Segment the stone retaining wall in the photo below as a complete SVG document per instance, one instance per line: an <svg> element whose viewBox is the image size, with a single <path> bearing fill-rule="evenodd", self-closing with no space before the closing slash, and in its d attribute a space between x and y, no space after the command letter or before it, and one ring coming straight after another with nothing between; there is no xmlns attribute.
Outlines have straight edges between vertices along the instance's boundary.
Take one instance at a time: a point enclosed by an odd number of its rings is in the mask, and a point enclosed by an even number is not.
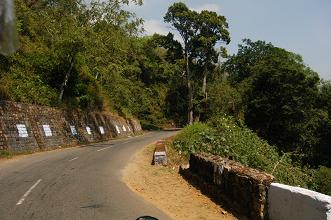
<svg viewBox="0 0 331 220"><path fill-rule="evenodd" d="M105 141L118 136L128 136L142 131L139 121L134 119L125 119L121 117L105 113L95 112L86 112L74 110L68 110L28 104L4 101L0 101L0 150L23 151L31 151L41 149L49 149L64 145L74 145L78 143L87 143Z"/></svg>
<svg viewBox="0 0 331 220"><path fill-rule="evenodd" d="M267 191L270 184L274 181L274 177L268 174L244 166L234 161L215 156L208 154L190 154L190 163L188 171L182 170L180 171L194 183L204 193L210 196L216 201L226 205L234 211L236 211L246 216L250 219L265 219L267 216Z"/></svg>

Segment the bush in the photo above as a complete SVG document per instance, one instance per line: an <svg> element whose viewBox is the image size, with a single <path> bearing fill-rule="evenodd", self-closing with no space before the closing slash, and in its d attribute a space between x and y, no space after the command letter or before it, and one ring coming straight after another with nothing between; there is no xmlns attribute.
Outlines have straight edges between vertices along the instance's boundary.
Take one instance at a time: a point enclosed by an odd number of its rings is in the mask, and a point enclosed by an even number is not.
<svg viewBox="0 0 331 220"><path fill-rule="evenodd" d="M204 151L208 151L207 148L209 148L205 144L205 139L207 138L205 134L212 132L208 125L201 123L194 123L194 124L185 128L184 129L179 135L177 135L173 143L174 147L179 153L184 155L188 157L190 153L192 153Z"/></svg>
<svg viewBox="0 0 331 220"><path fill-rule="evenodd" d="M143 120L140 121L142 129L145 130L159 130L161 129L157 126L147 121Z"/></svg>
<svg viewBox="0 0 331 220"><path fill-rule="evenodd" d="M15 154L11 151L5 150L0 150L0 159L3 158L4 158L8 159L13 157L14 155Z"/></svg>
<svg viewBox="0 0 331 220"><path fill-rule="evenodd" d="M25 72L20 68L12 68L10 73L3 75L0 79L0 83L3 87L2 91L7 91L5 99L11 99L14 101L29 103L36 104L51 106L55 104L57 100L57 95L56 90L48 85L43 81L41 77L33 73Z"/></svg>
<svg viewBox="0 0 331 220"><path fill-rule="evenodd" d="M303 187L312 187L312 172L292 165L290 153L280 156L275 147L271 146L265 141L258 137L256 134L246 127L235 122L233 118L227 117L220 117L215 119L207 124L197 123L187 127L174 139L173 145L176 150L187 156L191 153L200 152L206 152L224 157L230 157L246 166L260 170L274 175L278 182Z"/></svg>
<svg viewBox="0 0 331 220"><path fill-rule="evenodd" d="M317 170L315 178L316 179L317 191L331 196L331 168L326 167L322 166Z"/></svg>

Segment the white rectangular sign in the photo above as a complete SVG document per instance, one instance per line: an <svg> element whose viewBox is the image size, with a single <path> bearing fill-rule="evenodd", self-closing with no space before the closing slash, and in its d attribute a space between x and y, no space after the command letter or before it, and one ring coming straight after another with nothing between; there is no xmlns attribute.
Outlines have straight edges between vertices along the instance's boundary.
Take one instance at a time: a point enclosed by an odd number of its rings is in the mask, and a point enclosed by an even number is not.
<svg viewBox="0 0 331 220"><path fill-rule="evenodd" d="M91 135L92 134L91 129L89 126L86 126L86 130L89 135Z"/></svg>
<svg viewBox="0 0 331 220"><path fill-rule="evenodd" d="M74 135L78 135L77 131L75 127L76 126L70 126L71 133Z"/></svg>
<svg viewBox="0 0 331 220"><path fill-rule="evenodd" d="M119 128L116 124L116 130L118 134L121 133Z"/></svg>
<svg viewBox="0 0 331 220"><path fill-rule="evenodd" d="M104 128L101 126L99 126L99 129L101 134L105 134Z"/></svg>
<svg viewBox="0 0 331 220"><path fill-rule="evenodd" d="M52 136L52 132L50 126L48 125L43 125L43 129L46 137L48 137Z"/></svg>
<svg viewBox="0 0 331 220"><path fill-rule="evenodd" d="M27 129L25 124L16 124L17 129L18 131L19 137L27 137L29 136L28 133Z"/></svg>

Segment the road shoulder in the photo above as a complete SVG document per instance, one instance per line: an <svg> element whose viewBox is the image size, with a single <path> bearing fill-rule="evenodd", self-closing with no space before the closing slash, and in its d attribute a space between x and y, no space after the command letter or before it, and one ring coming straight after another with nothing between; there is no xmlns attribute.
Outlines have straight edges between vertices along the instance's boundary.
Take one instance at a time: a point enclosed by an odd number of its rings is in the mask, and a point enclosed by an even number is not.
<svg viewBox="0 0 331 220"><path fill-rule="evenodd" d="M185 181L178 173L178 166L172 166L164 167L151 165L151 161L154 148L154 145L149 145L137 152L123 171L123 180L130 189L160 209L172 218L175 219L211 219L224 219L228 220L236 218L232 215L213 202L207 197L200 193L201 192Z"/></svg>

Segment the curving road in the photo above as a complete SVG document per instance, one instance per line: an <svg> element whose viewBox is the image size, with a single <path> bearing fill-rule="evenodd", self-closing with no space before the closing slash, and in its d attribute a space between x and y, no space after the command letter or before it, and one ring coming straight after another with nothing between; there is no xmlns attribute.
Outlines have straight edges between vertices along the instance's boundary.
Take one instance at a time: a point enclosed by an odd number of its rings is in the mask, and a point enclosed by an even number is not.
<svg viewBox="0 0 331 220"><path fill-rule="evenodd" d="M176 132L151 132L142 136L115 140L104 143L94 144L83 147L52 151L23 156L12 160L0 161L0 220L21 219L123 219L133 220L142 215L151 215L163 219L170 219L164 213L132 192L121 180L121 171L135 152L141 148L159 139L173 135Z"/></svg>

